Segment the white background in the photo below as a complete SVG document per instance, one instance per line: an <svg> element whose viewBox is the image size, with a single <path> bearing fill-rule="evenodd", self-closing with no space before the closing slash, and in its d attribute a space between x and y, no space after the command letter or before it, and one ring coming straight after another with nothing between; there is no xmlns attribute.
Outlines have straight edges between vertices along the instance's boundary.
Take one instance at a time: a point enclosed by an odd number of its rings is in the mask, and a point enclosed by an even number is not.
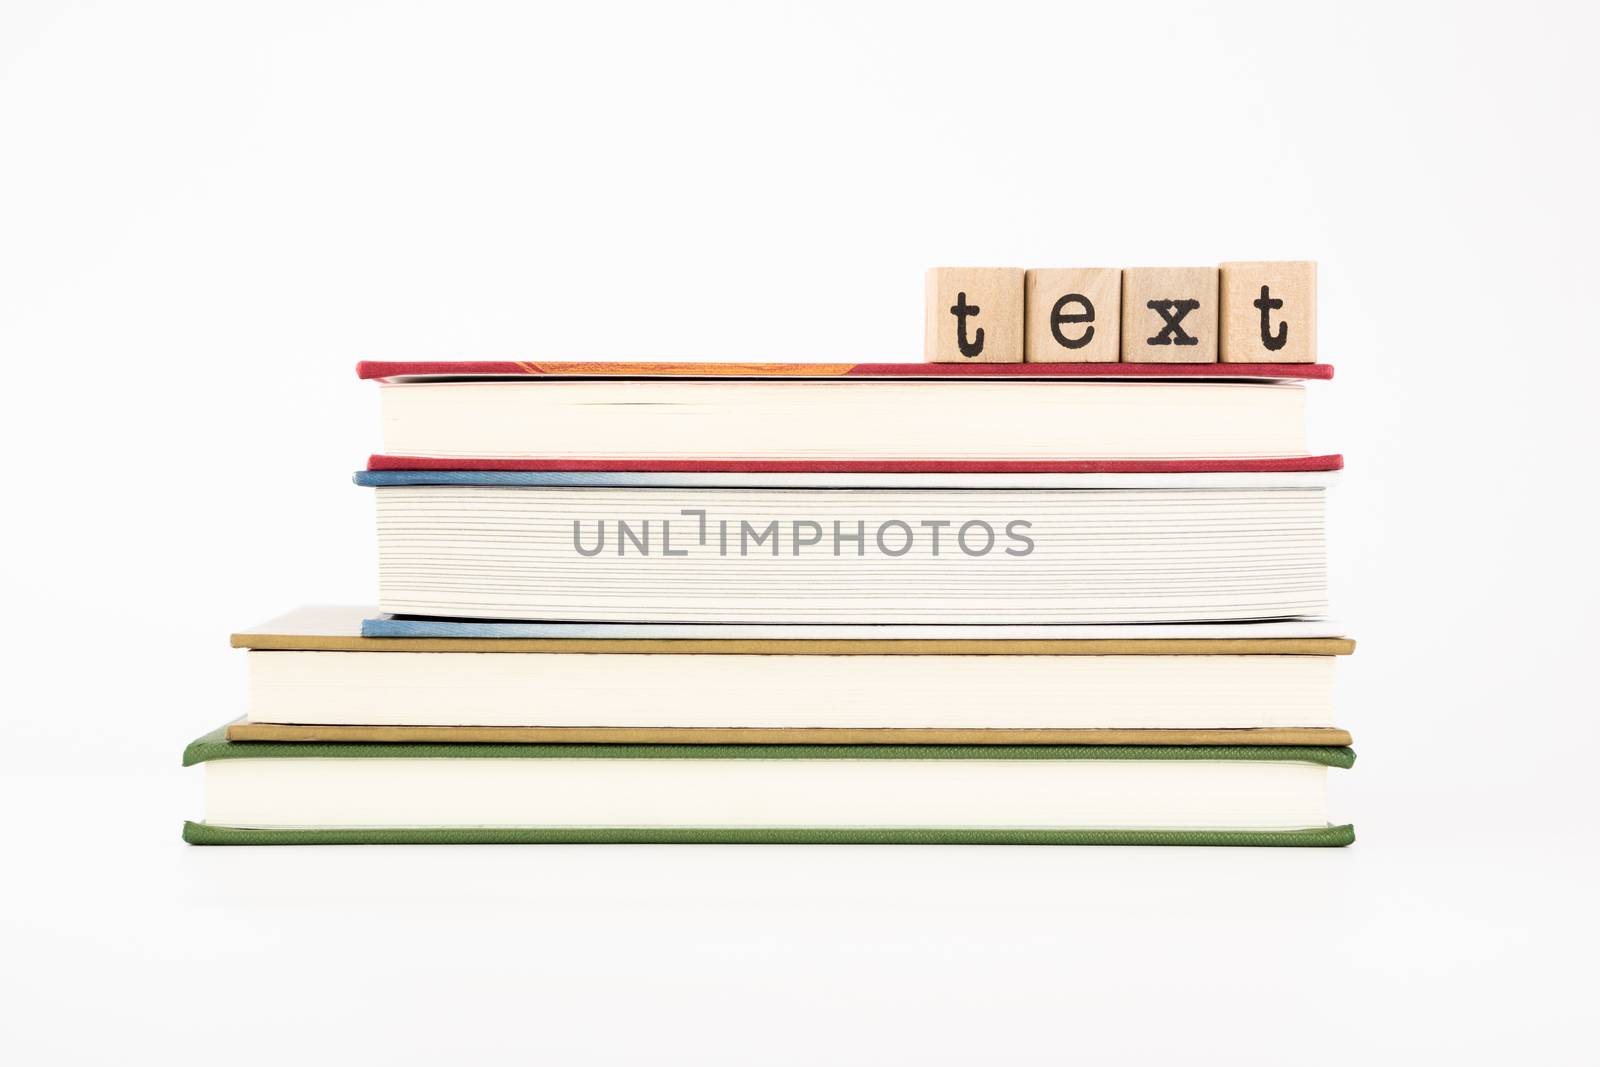
<svg viewBox="0 0 1600 1067"><path fill-rule="evenodd" d="M1589 5L808 5L40 4L0 7L0 358L4 358L4 851L0 1050L20 1064L160 1057L169 1062L378 1061L804 1063L1594 1061L1582 1016L1594 1010L1594 478L1597 318L1594 9ZM199 775L176 766L184 742L240 712L243 667L225 635L301 602L368 602L376 595L369 497L347 480L377 443L374 390L353 377L357 358L917 359L924 269L932 264L1087 265L1207 264L1236 257L1320 260L1321 350L1339 377L1314 389L1317 446L1349 460L1335 506L1335 605L1362 644L1343 669L1341 716L1362 756L1333 797L1361 838L1347 851L763 848L196 849L179 843L180 820L199 814Z"/></svg>

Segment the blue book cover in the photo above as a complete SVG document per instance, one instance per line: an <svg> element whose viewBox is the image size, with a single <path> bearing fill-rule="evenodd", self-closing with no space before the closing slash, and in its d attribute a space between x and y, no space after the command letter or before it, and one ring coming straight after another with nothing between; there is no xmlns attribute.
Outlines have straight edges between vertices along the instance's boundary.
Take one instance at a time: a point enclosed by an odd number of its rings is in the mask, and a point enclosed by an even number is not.
<svg viewBox="0 0 1600 1067"><path fill-rule="evenodd" d="M1342 629L1329 619L1271 622L1158 625L1043 625L743 624L613 623L458 619L381 613L362 619L360 634L367 638L666 639L843 640L1028 640L1223 639L1228 640L1325 638L1342 634Z"/></svg>
<svg viewBox="0 0 1600 1067"><path fill-rule="evenodd" d="M357 470L352 481L364 487L451 486L519 487L746 488L1017 489L1198 488L1254 488L1296 486L1324 487L1333 483L1330 474L1317 471L1260 472L1208 471L1089 471L1067 472L1017 471L785 471L763 472L732 470L659 471L642 470L383 470Z"/></svg>

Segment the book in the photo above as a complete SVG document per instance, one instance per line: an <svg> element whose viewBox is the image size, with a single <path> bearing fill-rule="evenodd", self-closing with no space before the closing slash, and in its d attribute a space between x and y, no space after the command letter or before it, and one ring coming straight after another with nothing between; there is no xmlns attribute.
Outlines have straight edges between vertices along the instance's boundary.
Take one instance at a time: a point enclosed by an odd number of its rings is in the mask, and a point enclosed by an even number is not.
<svg viewBox="0 0 1600 1067"><path fill-rule="evenodd" d="M480 638L441 643L359 637L364 608L304 608L232 639L249 653L246 719L226 728L230 740L584 741L698 743L885 743L1348 744L1349 736L1332 725L1334 659L1354 647L1347 639L1254 639L1248 626L1216 628L1237 636L1165 641L1131 636L1111 640L877 639L551 639L523 642Z"/></svg>
<svg viewBox="0 0 1600 1067"><path fill-rule="evenodd" d="M1050 489L995 488L982 474L962 475L963 489L887 486L844 489L768 483L771 475L735 475L708 487L696 475L614 476L608 484L506 484L513 472L363 472L355 477L377 493L380 608L397 615L582 622L740 623L856 623L1079 624L1207 622L1320 616L1326 613L1325 473L1067 476Z"/></svg>
<svg viewBox="0 0 1600 1067"><path fill-rule="evenodd" d="M395 458L452 460L807 461L1099 461L1279 458L1307 455L1303 380L1332 376L1325 365L990 364L986 365L874 364L845 365L510 363L362 363L357 373L380 382L384 451Z"/></svg>
<svg viewBox="0 0 1600 1067"><path fill-rule="evenodd" d="M1355 762L1349 748L1244 746L747 746L483 744L479 745L229 742L219 730L188 745L183 764L205 766L205 819L185 824L184 839L196 844L601 842L720 843L1074 843L1256 845L1344 845L1353 841L1353 828L1326 821L1326 773Z"/></svg>

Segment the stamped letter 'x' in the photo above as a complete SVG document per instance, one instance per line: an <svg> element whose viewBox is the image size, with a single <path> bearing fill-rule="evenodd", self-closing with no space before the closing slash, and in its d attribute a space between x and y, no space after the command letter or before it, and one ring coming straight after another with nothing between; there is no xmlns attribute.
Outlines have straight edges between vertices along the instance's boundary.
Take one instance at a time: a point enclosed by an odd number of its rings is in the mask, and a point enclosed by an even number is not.
<svg viewBox="0 0 1600 1067"><path fill-rule="evenodd" d="M1191 311L1196 310L1199 306L1199 300L1153 300L1147 302L1147 307L1158 312L1164 321L1164 326L1156 336L1147 339L1148 345L1198 345L1198 339L1187 334L1180 325L1183 318Z"/></svg>

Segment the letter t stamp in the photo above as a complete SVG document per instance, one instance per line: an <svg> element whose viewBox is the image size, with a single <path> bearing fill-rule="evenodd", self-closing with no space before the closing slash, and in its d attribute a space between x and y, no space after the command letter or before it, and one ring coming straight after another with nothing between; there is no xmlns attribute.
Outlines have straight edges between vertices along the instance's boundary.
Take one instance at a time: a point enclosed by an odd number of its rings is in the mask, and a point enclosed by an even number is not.
<svg viewBox="0 0 1600 1067"><path fill-rule="evenodd" d="M925 361L943 363L1014 363L1023 361L1023 270L1019 268L932 268L926 275L925 336Z"/></svg>
<svg viewBox="0 0 1600 1067"><path fill-rule="evenodd" d="M1220 356L1222 362L1312 363L1317 361L1316 322L1316 263L1312 261L1285 261L1277 262L1226 262L1220 266Z"/></svg>

